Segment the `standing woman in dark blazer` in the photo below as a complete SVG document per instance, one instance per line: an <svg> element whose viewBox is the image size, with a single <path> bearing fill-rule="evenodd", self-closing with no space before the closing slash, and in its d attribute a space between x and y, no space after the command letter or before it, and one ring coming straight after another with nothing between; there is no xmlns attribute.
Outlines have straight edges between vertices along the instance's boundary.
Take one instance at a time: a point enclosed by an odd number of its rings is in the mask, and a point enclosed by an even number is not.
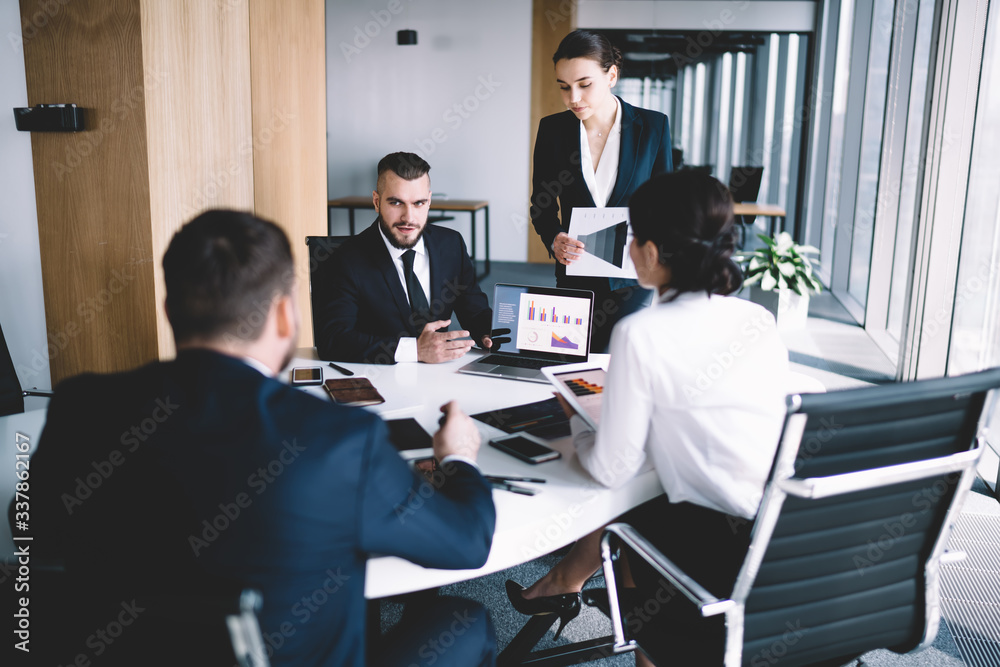
<svg viewBox="0 0 1000 667"><path fill-rule="evenodd" d="M591 343L591 352L607 352L612 326L623 317L649 304L652 292L640 287L635 280L566 275L566 265L579 258L583 243L567 235L572 209L576 207L625 207L634 191L653 176L673 170L669 121L664 114L632 106L610 92L620 76L622 55L604 35L577 29L563 39L553 57L556 80L567 111L545 117L540 121L534 152L531 217L535 229L555 259L557 286L591 290L595 293L594 328Z"/></svg>

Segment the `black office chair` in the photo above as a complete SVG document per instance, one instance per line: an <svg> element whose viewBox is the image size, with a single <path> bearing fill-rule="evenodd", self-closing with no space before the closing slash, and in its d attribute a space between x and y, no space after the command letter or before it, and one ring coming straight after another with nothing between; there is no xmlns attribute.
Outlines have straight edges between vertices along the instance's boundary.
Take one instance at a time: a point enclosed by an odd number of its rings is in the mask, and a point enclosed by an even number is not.
<svg viewBox="0 0 1000 667"><path fill-rule="evenodd" d="M33 396L52 397L52 391L36 390L22 390L3 332L0 326L0 416L22 413L24 412L24 397Z"/></svg>
<svg viewBox="0 0 1000 667"><path fill-rule="evenodd" d="M684 171L691 171L707 175L708 176L713 176L714 169L714 165L685 165L687 164L681 166L679 170Z"/></svg>
<svg viewBox="0 0 1000 667"><path fill-rule="evenodd" d="M679 170L683 167L684 163L684 153L682 149L675 147L671 149L672 157L672 162L674 170Z"/></svg>
<svg viewBox="0 0 1000 667"><path fill-rule="evenodd" d="M332 265L329 261L337 249L351 236L307 236L305 242L308 247L310 280L310 295L312 315L312 326L314 343L320 340L320 329L317 322L317 313L320 307L329 300L329 276Z"/></svg>
<svg viewBox="0 0 1000 667"><path fill-rule="evenodd" d="M30 654L38 665L79 664L77 656L83 654L108 667L161 667L189 664L229 667L267 667L270 663L257 615L261 609L262 597L256 590L208 583L194 587L184 593L149 595L122 592L128 588L118 587L114 596L105 594L106 581L79 581L67 574L62 564L32 557L30 578ZM8 619L18 612L18 594L13 591L15 577L2 577L0 581L3 614ZM16 560L0 563L0 570L16 573L18 568Z"/></svg>
<svg viewBox="0 0 1000 667"><path fill-rule="evenodd" d="M843 664L872 649L887 648L900 653L928 646L937 635L939 623L939 568L951 527L970 488L982 450L986 422L1000 386L1000 368L964 376L791 397L775 463L753 529L749 550L730 598L718 599L682 572L631 526L613 523L603 535L602 548L616 653L643 647L642 631L632 637L617 590L621 552L637 555L671 583L705 618L725 614L725 639L716 661L699 664L750 665ZM692 636L681 626L663 629L680 643Z"/></svg>
<svg viewBox="0 0 1000 667"><path fill-rule="evenodd" d="M763 167L751 166L732 166L730 174L728 187L732 195L734 203L753 202L757 200L762 180ZM736 216L736 222L740 223L741 237L740 246L744 246L745 238L745 227L755 223L756 216Z"/></svg>

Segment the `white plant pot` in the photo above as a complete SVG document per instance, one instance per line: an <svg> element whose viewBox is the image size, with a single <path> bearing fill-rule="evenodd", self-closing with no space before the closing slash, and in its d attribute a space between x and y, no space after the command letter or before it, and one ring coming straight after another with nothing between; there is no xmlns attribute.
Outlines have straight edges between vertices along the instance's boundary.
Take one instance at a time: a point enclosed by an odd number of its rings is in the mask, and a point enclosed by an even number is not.
<svg viewBox="0 0 1000 667"><path fill-rule="evenodd" d="M778 329L786 331L805 329L808 314L809 295L800 295L789 289L783 289L766 291L755 285L750 287L749 299L765 308L773 314L776 320Z"/></svg>

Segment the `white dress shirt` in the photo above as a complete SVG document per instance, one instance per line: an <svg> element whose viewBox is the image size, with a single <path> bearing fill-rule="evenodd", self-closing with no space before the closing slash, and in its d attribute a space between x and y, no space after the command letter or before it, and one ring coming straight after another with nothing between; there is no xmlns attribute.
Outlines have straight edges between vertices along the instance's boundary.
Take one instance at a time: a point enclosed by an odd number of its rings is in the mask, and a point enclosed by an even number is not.
<svg viewBox="0 0 1000 667"><path fill-rule="evenodd" d="M581 167L584 179L597 207L602 208L606 206L618 177L621 140L621 103L615 95L616 109L615 118L597 167L595 171L586 128L580 120L581 146Z"/></svg>
<svg viewBox="0 0 1000 667"><path fill-rule="evenodd" d="M571 421L577 453L584 468L603 485L616 488L630 479L649 457L671 503L686 501L725 513L750 518L755 517L773 460L784 415L789 355L777 332L773 316L761 307L746 300L703 293L685 293L672 302L661 303L628 316L616 325L610 343L611 359L606 380L599 431L595 435L577 415Z"/></svg>
<svg viewBox="0 0 1000 667"><path fill-rule="evenodd" d="M415 252L413 267L414 274L423 289L427 302L430 303L430 273L429 260L422 236L412 248ZM379 225L379 232L394 263L404 292L409 300L409 295L406 282L402 256L406 251L392 245ZM394 357L395 362L418 362L417 339L410 337L402 337L399 341Z"/></svg>

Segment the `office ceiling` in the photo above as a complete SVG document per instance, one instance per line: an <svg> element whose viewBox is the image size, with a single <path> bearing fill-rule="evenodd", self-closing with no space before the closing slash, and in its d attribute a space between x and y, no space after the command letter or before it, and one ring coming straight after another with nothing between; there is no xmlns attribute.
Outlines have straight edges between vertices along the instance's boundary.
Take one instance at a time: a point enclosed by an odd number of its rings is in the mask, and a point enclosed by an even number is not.
<svg viewBox="0 0 1000 667"><path fill-rule="evenodd" d="M752 32L674 31L629 29L631 30L600 30L623 52L625 76L632 77L671 78L675 76L679 68L713 58L728 52L753 52L760 46L765 44L769 33Z"/></svg>

